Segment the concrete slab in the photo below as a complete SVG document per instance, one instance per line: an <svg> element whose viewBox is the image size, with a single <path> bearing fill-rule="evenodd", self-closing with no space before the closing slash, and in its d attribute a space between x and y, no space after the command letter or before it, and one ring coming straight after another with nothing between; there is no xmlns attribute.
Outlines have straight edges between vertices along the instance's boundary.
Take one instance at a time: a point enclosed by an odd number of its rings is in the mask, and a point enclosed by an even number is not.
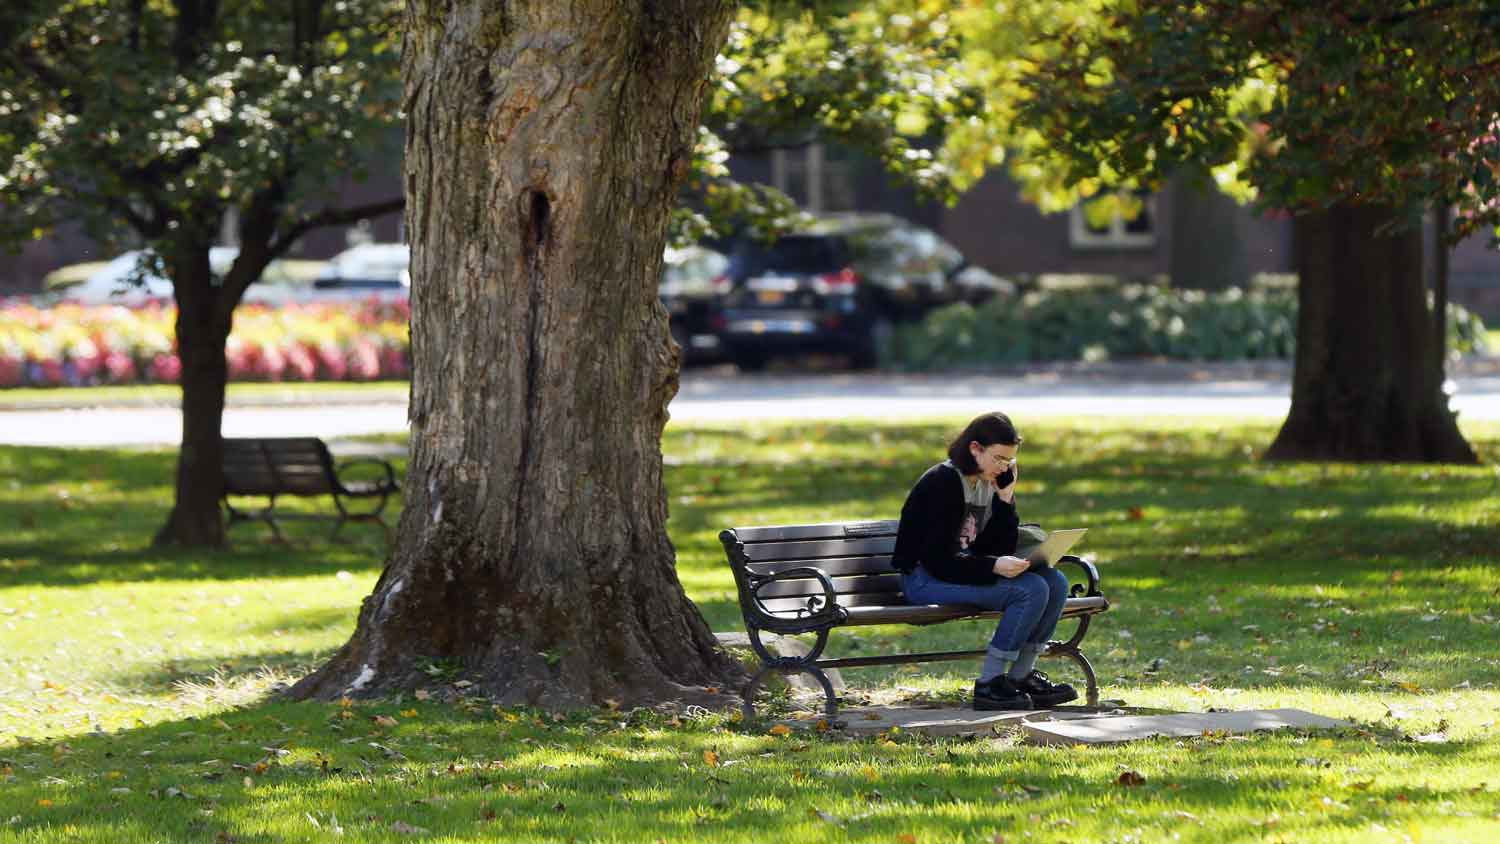
<svg viewBox="0 0 1500 844"><path fill-rule="evenodd" d="M845 733L852 735L871 735L885 732L894 727L904 731L940 736L979 735L1012 729L1024 723L1098 718L1126 714L1128 710L1081 707L1064 707L1050 710L977 711L966 707L934 706L874 706L841 708L839 715ZM822 718L821 714L810 714L807 718L783 722L792 727L809 727Z"/></svg>
<svg viewBox="0 0 1500 844"><path fill-rule="evenodd" d="M1155 737L1191 737L1211 733L1242 733L1290 728L1307 728L1322 729L1348 727L1349 723L1294 709L1275 709L1238 712L1189 713L1162 715L1105 717L1065 721L1027 721L1021 725L1028 741L1039 744L1095 744L1116 743Z"/></svg>
<svg viewBox="0 0 1500 844"><path fill-rule="evenodd" d="M791 637L785 637L774 634L764 633L760 636L763 644L775 655L786 657L804 657L810 652L810 648L802 641ZM795 691L804 692L815 692L821 697L823 693L822 687L811 675L804 673L782 675L790 688ZM750 639L747 633L731 632L715 633L720 644L726 648L751 649ZM836 695L845 691L846 687L838 669L823 669Z"/></svg>

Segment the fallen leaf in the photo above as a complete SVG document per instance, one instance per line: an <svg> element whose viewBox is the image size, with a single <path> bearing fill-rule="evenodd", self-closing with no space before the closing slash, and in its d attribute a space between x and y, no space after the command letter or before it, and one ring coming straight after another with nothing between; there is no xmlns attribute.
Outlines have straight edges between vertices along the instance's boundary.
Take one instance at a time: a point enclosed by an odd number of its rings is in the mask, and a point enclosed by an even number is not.
<svg viewBox="0 0 1500 844"><path fill-rule="evenodd" d="M768 734L776 736L784 736L788 735L792 732L791 728L784 724L778 724L768 729Z"/></svg>
<svg viewBox="0 0 1500 844"><path fill-rule="evenodd" d="M1142 520L1144 517L1144 513L1143 508L1136 506L1128 508L1128 516L1130 520Z"/></svg>
<svg viewBox="0 0 1500 844"><path fill-rule="evenodd" d="M413 709L408 709L400 712L400 716L408 718L416 718L418 714L417 710Z"/></svg>
<svg viewBox="0 0 1500 844"><path fill-rule="evenodd" d="M703 760L705 764L712 768L716 768L721 764L717 753L713 750L703 750Z"/></svg>
<svg viewBox="0 0 1500 844"><path fill-rule="evenodd" d="M385 715L372 716L372 721L379 726L388 728L397 726L398 722L395 718Z"/></svg>
<svg viewBox="0 0 1500 844"><path fill-rule="evenodd" d="M1130 787L1145 785L1146 777L1135 771L1125 771L1120 774L1116 781L1118 785Z"/></svg>
<svg viewBox="0 0 1500 844"><path fill-rule="evenodd" d="M424 689L419 689L413 693L415 698L419 701L428 701L431 697L431 693Z"/></svg>
<svg viewBox="0 0 1500 844"><path fill-rule="evenodd" d="M896 838L899 844L916 844L917 839L916 834L908 833L897 834Z"/></svg>

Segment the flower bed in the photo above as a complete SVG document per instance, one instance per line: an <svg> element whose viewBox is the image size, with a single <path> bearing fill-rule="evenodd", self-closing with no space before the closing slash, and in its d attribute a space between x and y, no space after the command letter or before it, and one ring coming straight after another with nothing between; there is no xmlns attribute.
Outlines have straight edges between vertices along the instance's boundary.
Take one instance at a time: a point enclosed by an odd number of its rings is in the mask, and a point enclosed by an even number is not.
<svg viewBox="0 0 1500 844"><path fill-rule="evenodd" d="M175 306L154 303L135 307L62 304L42 309L28 303L0 301L0 388L24 386L78 386L102 384L177 383L182 369L175 342ZM236 310L226 352L230 381L360 381L407 378L409 374L409 304L372 301L360 302L293 304L278 306L243 305Z"/></svg>

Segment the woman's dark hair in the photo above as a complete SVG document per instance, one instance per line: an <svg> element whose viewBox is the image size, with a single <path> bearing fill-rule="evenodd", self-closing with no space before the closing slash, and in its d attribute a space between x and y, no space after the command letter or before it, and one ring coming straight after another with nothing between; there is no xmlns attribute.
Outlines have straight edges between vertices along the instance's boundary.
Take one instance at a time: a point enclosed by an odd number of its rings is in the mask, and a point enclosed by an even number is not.
<svg viewBox="0 0 1500 844"><path fill-rule="evenodd" d="M947 451L949 459L962 474L969 475L977 474L980 469L969 450L969 442L978 442L982 448L997 444L1019 446L1022 440L1011 420L1005 413L991 412L974 418L950 444Z"/></svg>

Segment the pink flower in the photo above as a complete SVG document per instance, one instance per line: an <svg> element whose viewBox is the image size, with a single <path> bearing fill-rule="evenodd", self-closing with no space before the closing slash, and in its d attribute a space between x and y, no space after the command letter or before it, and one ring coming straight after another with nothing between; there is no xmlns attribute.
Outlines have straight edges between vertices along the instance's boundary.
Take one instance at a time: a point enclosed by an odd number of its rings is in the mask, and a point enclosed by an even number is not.
<svg viewBox="0 0 1500 844"><path fill-rule="evenodd" d="M35 362L35 368L32 374L34 382L41 386L55 387L63 385L67 379L63 362L55 358L48 358Z"/></svg>
<svg viewBox="0 0 1500 844"><path fill-rule="evenodd" d="M136 380L136 369L134 360L130 356L118 351L112 351L104 356L103 368L110 383L126 383Z"/></svg>
<svg viewBox="0 0 1500 844"><path fill-rule="evenodd" d="M287 360L279 348L269 345L259 347L259 358L256 373L260 378L270 381L281 381L287 366Z"/></svg>
<svg viewBox="0 0 1500 844"><path fill-rule="evenodd" d="M9 387L15 387L21 384L25 369L24 362L18 357L7 355L0 355L0 388Z"/></svg>
<svg viewBox="0 0 1500 844"><path fill-rule="evenodd" d="M283 376L286 380L311 381L315 379L317 374L317 366L312 356L304 345L297 343L293 343L287 349L284 356L285 362Z"/></svg>
<svg viewBox="0 0 1500 844"><path fill-rule="evenodd" d="M354 380L365 381L374 380L380 376L380 362L377 348L373 343L367 340L359 340L349 355L349 376Z"/></svg>
<svg viewBox="0 0 1500 844"><path fill-rule="evenodd" d="M176 354L158 354L150 361L150 380L159 383L177 383L181 375L181 362Z"/></svg>
<svg viewBox="0 0 1500 844"><path fill-rule="evenodd" d="M380 367L382 377L389 379L399 379L406 378L409 374L409 365L406 352L403 348L392 343L382 347L380 353Z"/></svg>
<svg viewBox="0 0 1500 844"><path fill-rule="evenodd" d="M329 341L325 341L317 345L316 356L320 374L324 380L340 381L344 379L347 373L347 364L343 353L336 343Z"/></svg>

